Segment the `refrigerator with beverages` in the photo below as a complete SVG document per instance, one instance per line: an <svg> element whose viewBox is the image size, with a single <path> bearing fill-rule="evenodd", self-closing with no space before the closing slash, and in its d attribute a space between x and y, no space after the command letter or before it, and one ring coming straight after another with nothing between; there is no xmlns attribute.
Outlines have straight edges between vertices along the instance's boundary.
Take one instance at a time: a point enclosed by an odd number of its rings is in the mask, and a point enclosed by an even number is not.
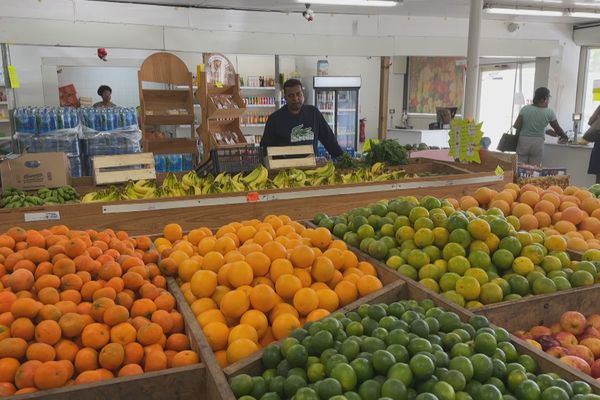
<svg viewBox="0 0 600 400"><path fill-rule="evenodd" d="M359 106L359 92L361 84L361 77L345 76L314 76L313 80L314 96L315 106L319 109L330 126L336 137L341 148L353 155L357 148L358 144ZM323 146L319 145L320 151Z"/></svg>

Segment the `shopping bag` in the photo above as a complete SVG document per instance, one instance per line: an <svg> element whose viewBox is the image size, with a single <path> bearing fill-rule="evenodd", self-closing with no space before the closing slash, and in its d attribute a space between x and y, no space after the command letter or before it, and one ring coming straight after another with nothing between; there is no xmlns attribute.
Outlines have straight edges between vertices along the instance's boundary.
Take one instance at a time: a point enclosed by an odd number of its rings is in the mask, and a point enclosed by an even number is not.
<svg viewBox="0 0 600 400"><path fill-rule="evenodd" d="M498 144L497 149L502 152L516 152L519 137L519 133L515 134L508 132L503 134Z"/></svg>
<svg viewBox="0 0 600 400"><path fill-rule="evenodd" d="M600 141L600 118L599 116L584 134L583 139L589 142L595 142Z"/></svg>

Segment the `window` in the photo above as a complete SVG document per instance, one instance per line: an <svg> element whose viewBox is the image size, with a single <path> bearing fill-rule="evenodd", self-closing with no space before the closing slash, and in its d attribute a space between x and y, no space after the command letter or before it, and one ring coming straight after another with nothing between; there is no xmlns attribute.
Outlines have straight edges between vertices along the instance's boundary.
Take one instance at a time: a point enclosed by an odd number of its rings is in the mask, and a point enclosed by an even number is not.
<svg viewBox="0 0 600 400"><path fill-rule="evenodd" d="M597 107L600 106L600 102L598 99L594 100L593 95L594 81L600 81L600 48L589 49L588 56L588 64L586 70L586 75L583 105L584 105L583 112L583 118L582 131L585 132L588 126L587 122Z"/></svg>

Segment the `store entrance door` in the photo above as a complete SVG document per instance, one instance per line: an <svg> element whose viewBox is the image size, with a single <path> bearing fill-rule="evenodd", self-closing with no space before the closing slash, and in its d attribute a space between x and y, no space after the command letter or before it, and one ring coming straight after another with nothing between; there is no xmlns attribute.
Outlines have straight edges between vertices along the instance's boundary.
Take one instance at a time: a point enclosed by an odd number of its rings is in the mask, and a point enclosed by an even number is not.
<svg viewBox="0 0 600 400"><path fill-rule="evenodd" d="M489 150L495 150L503 133L508 132L516 119L522 106L531 104L534 90L535 62L525 63L506 63L482 66L480 77L479 116L478 121L483 123L482 129L485 137L489 137L492 143Z"/></svg>

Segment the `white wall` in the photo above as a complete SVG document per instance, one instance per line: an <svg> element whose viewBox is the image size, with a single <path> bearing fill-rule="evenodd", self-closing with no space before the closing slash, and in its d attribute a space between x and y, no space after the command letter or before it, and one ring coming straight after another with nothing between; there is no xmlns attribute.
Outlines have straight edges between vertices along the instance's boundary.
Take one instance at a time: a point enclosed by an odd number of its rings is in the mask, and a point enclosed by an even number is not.
<svg viewBox="0 0 600 400"><path fill-rule="evenodd" d="M94 2L79 0L57 0L42 2L35 0L3 0L0 12L0 43L103 47L112 47L189 52L217 51L226 53L271 54L312 56L319 54L354 57L395 55L450 56L466 56L468 24L467 19L401 16L333 15L319 15L314 23L307 23L297 14L211 10L121 3ZM521 28L511 33L506 29L507 21L484 20L482 26L481 56L528 56L551 57L550 75L551 89L555 94L553 106L557 112L561 124L568 126L574 107L577 64L577 46L573 43L571 26L566 24L519 22ZM38 69L39 65L34 64L27 68Z"/></svg>

